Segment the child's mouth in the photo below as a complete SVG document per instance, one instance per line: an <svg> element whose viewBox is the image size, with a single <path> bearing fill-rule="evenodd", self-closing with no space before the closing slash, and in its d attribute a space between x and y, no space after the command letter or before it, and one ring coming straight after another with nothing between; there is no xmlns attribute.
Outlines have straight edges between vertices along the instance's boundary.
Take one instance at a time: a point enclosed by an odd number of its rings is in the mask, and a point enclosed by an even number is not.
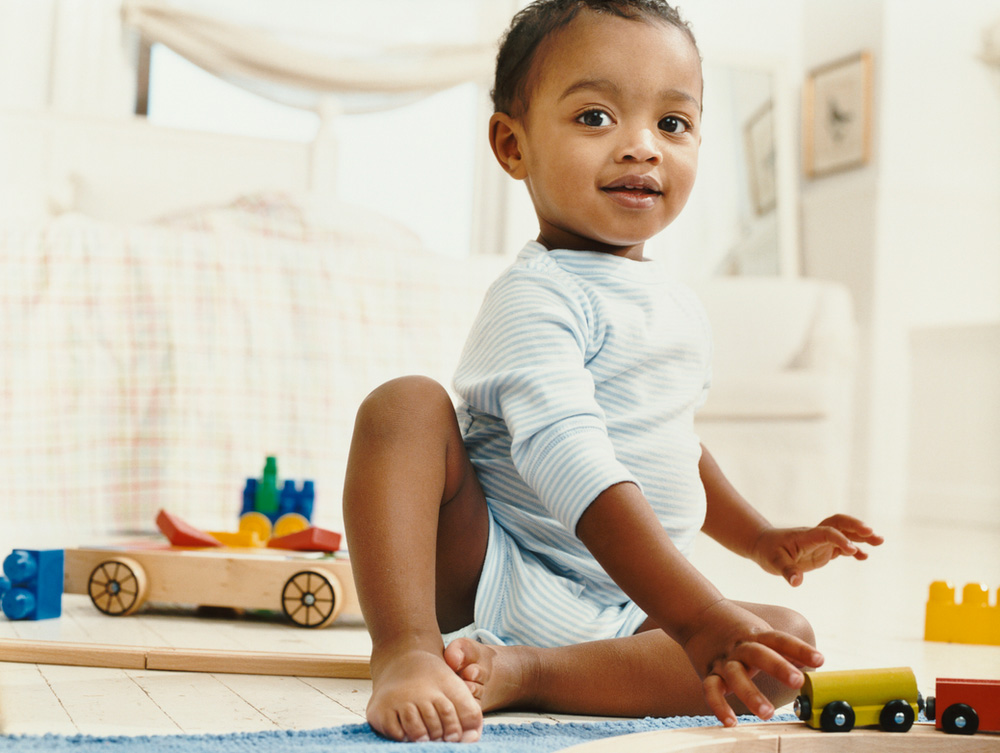
<svg viewBox="0 0 1000 753"><path fill-rule="evenodd" d="M643 209L652 207L660 196L661 192L647 182L634 183L628 182L618 182L605 187L601 190L619 204L627 208Z"/></svg>
<svg viewBox="0 0 1000 753"><path fill-rule="evenodd" d="M654 190L649 188L639 187L611 187L603 189L603 190L610 193L616 193L642 195L660 195L660 192Z"/></svg>

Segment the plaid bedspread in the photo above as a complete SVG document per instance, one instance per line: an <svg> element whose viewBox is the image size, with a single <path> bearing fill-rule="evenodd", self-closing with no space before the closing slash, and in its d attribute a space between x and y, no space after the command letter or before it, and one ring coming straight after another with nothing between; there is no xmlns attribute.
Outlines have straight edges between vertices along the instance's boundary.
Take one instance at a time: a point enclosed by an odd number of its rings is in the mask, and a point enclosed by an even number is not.
<svg viewBox="0 0 1000 753"><path fill-rule="evenodd" d="M490 280L501 270L501 260L456 261L422 252L407 236L332 231L292 233L271 213L266 223L244 224L202 218L152 226L117 226L68 215L41 226L0 231L0 482L4 490L2 525L8 532L58 526L79 532L152 529L156 511L162 507L201 527L235 531L245 478L259 475L266 455L276 455L281 478L314 479L317 488L316 523L339 530L343 474L356 408L366 393L384 380L407 373L423 373L448 383L468 328Z"/></svg>

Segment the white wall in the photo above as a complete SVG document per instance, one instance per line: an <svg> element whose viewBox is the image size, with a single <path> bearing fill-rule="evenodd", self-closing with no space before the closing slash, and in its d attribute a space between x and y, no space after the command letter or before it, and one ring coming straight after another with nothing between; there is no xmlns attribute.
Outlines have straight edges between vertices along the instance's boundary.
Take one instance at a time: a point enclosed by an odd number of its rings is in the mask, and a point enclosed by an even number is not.
<svg viewBox="0 0 1000 753"><path fill-rule="evenodd" d="M908 514L945 521L968 520L1000 526L1000 317L1000 69L990 69L975 57L982 47L984 29L1000 20L1000 1L967 0L949 5L944 19L929 1L886 0L881 119L878 252L882 259L884 304L897 310L881 315L892 325L892 345L905 362L909 390L896 407L905 436L894 459L900 466ZM919 113L930 108L942 116L942 129L918 127Z"/></svg>
<svg viewBox="0 0 1000 753"><path fill-rule="evenodd" d="M938 5L922 0L885 0L886 31L883 57L881 179L883 221L893 243L885 252L894 254L892 269L897 269L905 296L905 322L912 327L1000 321L1000 69L991 69L976 58L986 26L1000 20L999 0L967 0L949 5L944 20L939 16Z"/></svg>
<svg viewBox="0 0 1000 753"><path fill-rule="evenodd" d="M928 391L926 363L914 361L910 336L924 327L1000 321L1000 88L976 56L981 47L983 30L1000 17L1000 4L994 0L964 0L945 9L927 0L852 0L836 4L806 2L803 29L806 69L866 48L875 54L875 111L873 160L869 166L804 183L802 194L805 273L844 281L854 292L862 338L855 465L857 511L876 517L897 518L904 512L935 515L933 507L913 508L914 488L927 483L927 467L907 467L911 457L943 456L949 433L964 428L945 425L934 435L914 430L926 420L910 397L915 385L923 396ZM975 514L980 520L996 522L1000 488L995 486L992 505L978 505ZM942 384L934 386L939 404L950 399ZM960 349L951 356L967 360L973 369L973 354Z"/></svg>
<svg viewBox="0 0 1000 753"><path fill-rule="evenodd" d="M1000 403L1000 369L976 350L1000 325L1000 73L979 62L985 28L1000 21L999 0L965 0L944 7L930 0L688 0L679 5L693 23L707 60L718 52L732 58L785 60L797 104L800 87L811 69L865 49L873 52L875 65L873 155L870 165L815 179L795 175L801 214L801 256L804 275L844 282L852 291L860 330L860 355L852 495L855 513L894 520L905 512L926 517L947 517L950 505L959 504L965 518L1000 524L1000 464L982 458L1000 458L1000 430L986 431ZM942 369L966 375L957 393L941 377ZM936 356L936 344L953 339L957 344ZM976 417L976 404L991 418ZM970 337L967 324L981 334Z"/></svg>

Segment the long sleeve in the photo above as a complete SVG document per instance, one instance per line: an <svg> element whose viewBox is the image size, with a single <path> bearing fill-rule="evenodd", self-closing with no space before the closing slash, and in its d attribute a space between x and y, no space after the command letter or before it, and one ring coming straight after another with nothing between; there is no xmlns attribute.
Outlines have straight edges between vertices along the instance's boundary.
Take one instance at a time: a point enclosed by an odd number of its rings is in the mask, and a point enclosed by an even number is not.
<svg viewBox="0 0 1000 753"><path fill-rule="evenodd" d="M454 385L473 414L500 418L510 435L510 456L516 469L550 515L572 532L585 509L603 490L620 481L636 481L633 475L618 461L607 428L607 418L595 395L594 375L586 366L602 348L605 330L585 291L574 285L569 277L524 267L504 277L492 287L470 336Z"/></svg>

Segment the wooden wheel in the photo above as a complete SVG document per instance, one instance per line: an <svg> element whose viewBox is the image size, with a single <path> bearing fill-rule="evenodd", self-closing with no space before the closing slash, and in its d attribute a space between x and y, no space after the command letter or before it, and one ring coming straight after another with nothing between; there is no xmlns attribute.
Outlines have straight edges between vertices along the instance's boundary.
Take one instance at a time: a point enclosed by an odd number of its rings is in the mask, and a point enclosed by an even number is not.
<svg viewBox="0 0 1000 753"><path fill-rule="evenodd" d="M339 580L330 573L314 568L295 573L286 583L282 592L282 609L292 622L302 627L317 628L326 627L334 621L341 611L343 604L343 592Z"/></svg>
<svg viewBox="0 0 1000 753"><path fill-rule="evenodd" d="M102 562L95 567L90 576L88 584L88 592L95 607L100 611L111 616L123 616L132 614L143 604L147 594L147 579L142 567L135 561L129 558L123 557Z"/></svg>

